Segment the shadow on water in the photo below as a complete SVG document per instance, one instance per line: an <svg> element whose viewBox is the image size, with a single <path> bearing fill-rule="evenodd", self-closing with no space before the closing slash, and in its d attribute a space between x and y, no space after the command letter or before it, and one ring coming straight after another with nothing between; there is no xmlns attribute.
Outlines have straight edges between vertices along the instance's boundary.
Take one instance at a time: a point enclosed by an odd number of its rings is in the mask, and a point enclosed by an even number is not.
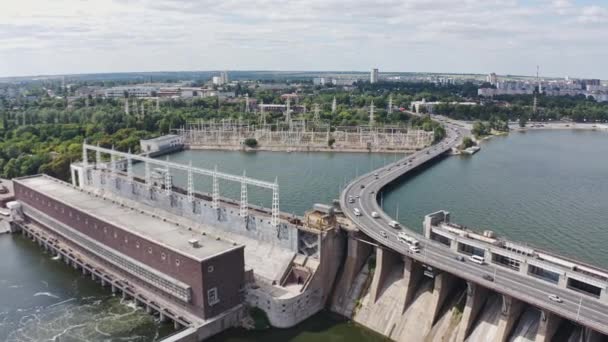
<svg viewBox="0 0 608 342"><path fill-rule="evenodd" d="M389 341L388 339L374 332L356 324L341 316L329 312L323 311L292 328L284 329L275 328L262 331L250 331L240 328L236 329L232 329L209 339L212 342L234 342L257 341L280 342L278 341L305 342L345 342L368 341L372 342Z"/></svg>

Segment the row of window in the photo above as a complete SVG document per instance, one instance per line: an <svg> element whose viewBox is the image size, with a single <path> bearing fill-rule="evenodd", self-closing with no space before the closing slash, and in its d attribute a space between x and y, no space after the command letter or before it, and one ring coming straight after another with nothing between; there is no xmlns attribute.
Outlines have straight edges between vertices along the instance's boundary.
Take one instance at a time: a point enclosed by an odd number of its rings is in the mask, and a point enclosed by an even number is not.
<svg viewBox="0 0 608 342"><path fill-rule="evenodd" d="M39 202L43 205L46 205L50 208L54 208L54 210L63 214L65 213L65 207L61 206L56 202L52 205L52 200L46 200L42 197L32 191L25 190L25 195ZM77 221L81 221L81 216L77 213L73 214L72 210L68 209L68 216L71 218L75 217ZM167 257L166 253L161 252L160 257L162 261L166 261ZM178 268L181 264L181 260L179 258L175 258L175 264ZM103 233L108 236L108 227L104 225L103 229ZM85 216L84 220L84 224L89 227L89 220ZM140 248L140 242L135 240L135 248L138 249ZM148 247L147 250L148 254L152 255L153 251L152 247ZM115 230L112 235L116 239L118 239L118 232ZM126 234L124 238L124 243L128 244L129 240ZM96 231L98 228L98 224L94 222L93 227Z"/></svg>
<svg viewBox="0 0 608 342"><path fill-rule="evenodd" d="M28 210L28 214L43 224L53 228L63 235L68 236L73 240L93 253L98 255L109 262L147 282L178 298L187 302L191 300L191 288L185 284L181 285L180 281L166 276L162 276L137 262L133 262L119 255L100 245L82 234L75 232L71 229L42 213Z"/></svg>

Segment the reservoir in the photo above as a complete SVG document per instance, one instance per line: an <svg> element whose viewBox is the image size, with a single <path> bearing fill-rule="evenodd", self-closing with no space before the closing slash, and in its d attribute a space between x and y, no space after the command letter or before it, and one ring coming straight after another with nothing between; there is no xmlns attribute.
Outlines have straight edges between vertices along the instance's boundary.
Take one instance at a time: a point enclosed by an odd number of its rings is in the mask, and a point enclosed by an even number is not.
<svg viewBox="0 0 608 342"><path fill-rule="evenodd" d="M581 131L535 131L522 133L514 132L506 137L495 137L483 143L481 151L473 156L452 156L435 163L397 185L381 197L385 211L409 227L420 230L423 216L431 212L443 209L452 212L452 220L478 230L489 229L507 237L561 253L608 268L608 256L602 252L608 239L608 225L605 219L608 208L608 185L607 134L603 132ZM109 291L60 262L53 260L36 245L20 236L3 235L0 241L0 340L15 341L57 340L84 341L151 341L172 332L171 327L160 325L143 311L111 295ZM268 181L279 180L281 210L301 215L315 203L328 203L337 198L344 184L356 176L394 160L396 156L392 154L234 152L212 151L184 151L169 156L169 160L207 168L217 166L219 171L241 174ZM276 329L253 333L235 329L218 336L212 341L383 341L381 337L353 324L326 313L321 313L292 329ZM249 202L270 207L271 193L250 188ZM238 200L240 188L238 184L219 183L221 195ZM211 179L195 179L197 191L211 192ZM184 187L186 177L176 173L173 182ZM143 173L143 165L136 165L136 172Z"/></svg>

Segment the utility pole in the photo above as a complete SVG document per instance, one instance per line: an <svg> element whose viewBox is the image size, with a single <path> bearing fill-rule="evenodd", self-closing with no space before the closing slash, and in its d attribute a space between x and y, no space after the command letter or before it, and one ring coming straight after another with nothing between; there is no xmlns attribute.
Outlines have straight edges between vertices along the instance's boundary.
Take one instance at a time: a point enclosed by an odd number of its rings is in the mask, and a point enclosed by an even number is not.
<svg viewBox="0 0 608 342"><path fill-rule="evenodd" d="M333 115L334 113L335 115L337 108L337 101L335 95L333 98L331 110Z"/></svg>

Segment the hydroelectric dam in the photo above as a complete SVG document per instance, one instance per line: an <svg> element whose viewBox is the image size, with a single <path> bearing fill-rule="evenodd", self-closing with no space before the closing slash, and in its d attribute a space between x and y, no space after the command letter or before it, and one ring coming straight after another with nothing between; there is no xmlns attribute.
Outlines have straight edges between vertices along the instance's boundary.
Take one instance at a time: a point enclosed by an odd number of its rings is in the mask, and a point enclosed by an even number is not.
<svg viewBox="0 0 608 342"><path fill-rule="evenodd" d="M445 140L355 179L347 185L336 203L315 205L303 217L280 212L279 183L169 162L84 144L82 161L72 164L72 185L44 175L14 179L15 200L8 203L10 230L27 235L45 249L121 296L131 298L150 314L174 322L176 332L164 341L198 341L234 326L248 325L248 307L263 309L274 327L292 327L326 307L396 341L502 341L603 340L608 332L608 271L519 243L505 240L488 232L480 233L452 222L448 211L439 211L425 216L423 235L394 224L378 202L383 189L407 174L445 156L459 143L464 133L461 127L446 123L447 136ZM272 204L270 209L248 203L248 190L254 186L268 192ZM240 184L240 199L234 200L220 196L221 181ZM210 177L213 190L209 194L196 189L196 177ZM183 189L172 184L175 171L187 173L187 184ZM144 177L136 176L132 168L135 162L144 163Z"/></svg>

